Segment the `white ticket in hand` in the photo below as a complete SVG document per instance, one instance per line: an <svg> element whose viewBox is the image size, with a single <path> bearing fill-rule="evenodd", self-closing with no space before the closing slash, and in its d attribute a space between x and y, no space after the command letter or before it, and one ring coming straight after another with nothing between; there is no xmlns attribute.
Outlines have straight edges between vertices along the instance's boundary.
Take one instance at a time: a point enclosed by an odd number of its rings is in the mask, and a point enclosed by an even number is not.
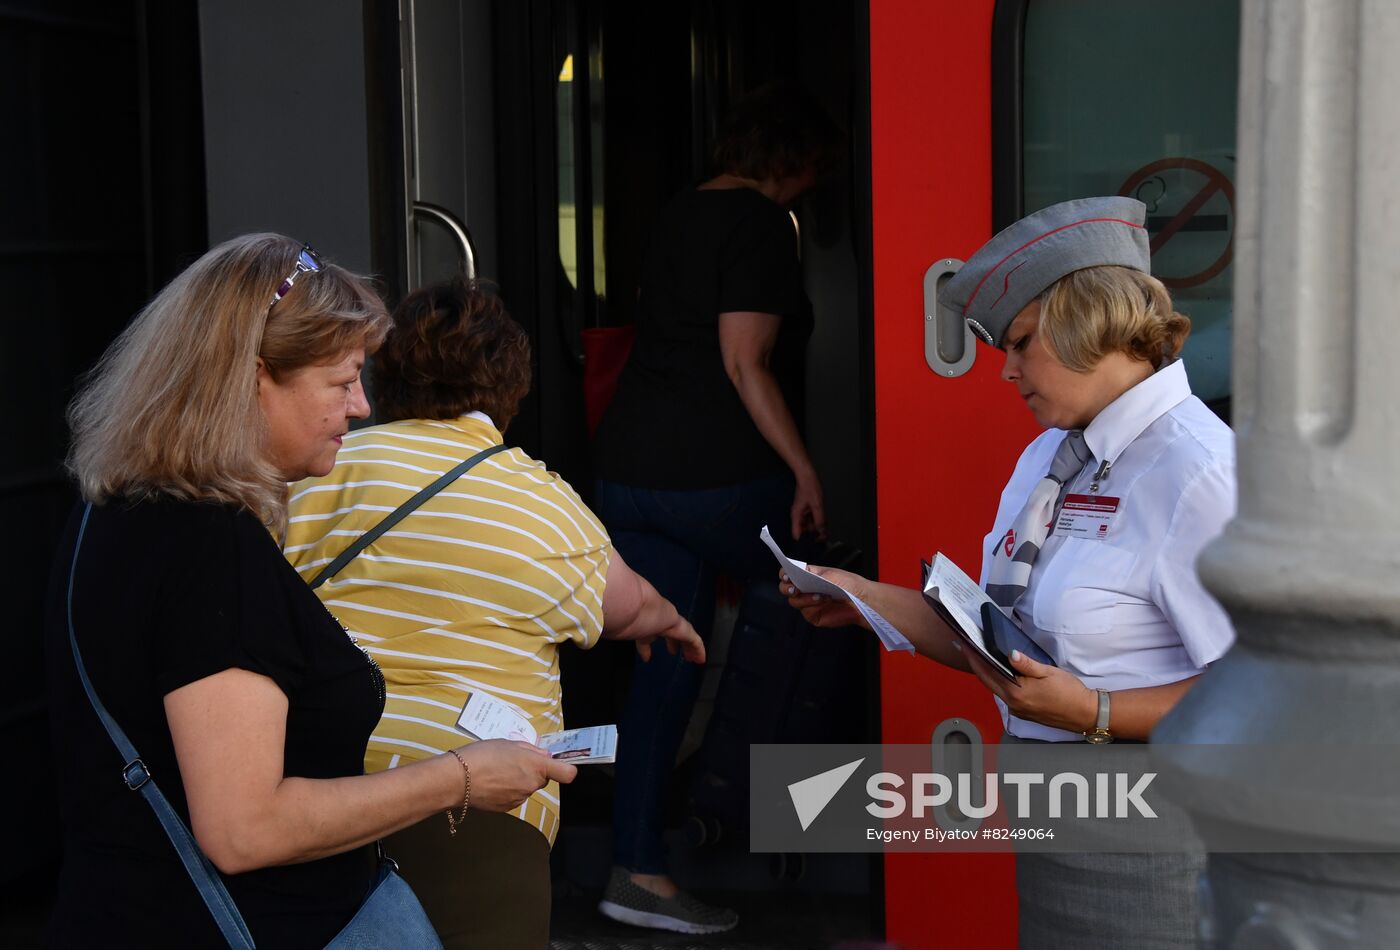
<svg viewBox="0 0 1400 950"><path fill-rule="evenodd" d="M887 650L914 651L914 645L879 613L838 585L808 570L806 563L786 556L773 539L766 524L760 531L760 538L777 559L793 586L805 593L823 594L837 600L849 601L868 622Z"/></svg>
<svg viewBox="0 0 1400 950"><path fill-rule="evenodd" d="M514 707L480 690L470 693L456 723L457 727L469 736L479 740L504 739L521 740L536 745L538 739L537 732L528 720Z"/></svg>

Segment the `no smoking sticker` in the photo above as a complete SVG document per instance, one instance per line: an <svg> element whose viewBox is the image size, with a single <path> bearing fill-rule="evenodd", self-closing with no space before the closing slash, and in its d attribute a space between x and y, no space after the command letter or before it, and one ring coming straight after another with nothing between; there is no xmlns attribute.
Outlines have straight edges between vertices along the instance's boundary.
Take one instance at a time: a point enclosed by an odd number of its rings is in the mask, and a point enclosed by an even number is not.
<svg viewBox="0 0 1400 950"><path fill-rule="evenodd" d="M1201 160L1175 156L1154 162L1131 174L1119 190L1119 195L1135 197L1147 204L1153 274L1169 288L1180 289L1202 285L1222 273L1232 260L1235 212L1233 183L1221 170Z"/></svg>

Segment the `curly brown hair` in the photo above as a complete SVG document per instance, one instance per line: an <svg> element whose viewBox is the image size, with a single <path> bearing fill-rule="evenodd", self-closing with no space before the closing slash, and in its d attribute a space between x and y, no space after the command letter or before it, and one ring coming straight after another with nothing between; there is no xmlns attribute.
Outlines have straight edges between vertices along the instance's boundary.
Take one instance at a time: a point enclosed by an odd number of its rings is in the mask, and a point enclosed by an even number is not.
<svg viewBox="0 0 1400 950"><path fill-rule="evenodd" d="M484 411L503 432L516 413L531 384L531 346L527 335L509 314L500 298L485 283L459 278L417 290L404 299L392 314L392 328L374 359L371 373L376 409L380 422L407 419L450 419L472 411Z"/></svg>

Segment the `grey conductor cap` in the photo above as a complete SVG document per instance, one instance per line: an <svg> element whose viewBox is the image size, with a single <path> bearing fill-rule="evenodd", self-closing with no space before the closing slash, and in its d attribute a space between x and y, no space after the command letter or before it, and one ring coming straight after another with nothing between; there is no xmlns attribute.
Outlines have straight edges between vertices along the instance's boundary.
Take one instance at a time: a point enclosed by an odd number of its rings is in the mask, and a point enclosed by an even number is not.
<svg viewBox="0 0 1400 950"><path fill-rule="evenodd" d="M962 314L973 331L988 344L1002 348L1004 334L1016 315L1052 284L1071 272L1094 266L1119 265L1150 273L1150 257L1145 205L1134 198L1112 196L1077 199L1049 206L1008 226L983 245L941 289L939 302Z"/></svg>

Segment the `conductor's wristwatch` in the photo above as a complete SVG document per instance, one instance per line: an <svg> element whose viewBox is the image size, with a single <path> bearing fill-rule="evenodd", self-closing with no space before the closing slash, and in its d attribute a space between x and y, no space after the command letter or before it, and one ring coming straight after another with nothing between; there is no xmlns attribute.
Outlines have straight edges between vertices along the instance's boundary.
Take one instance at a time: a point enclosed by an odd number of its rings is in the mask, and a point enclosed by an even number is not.
<svg viewBox="0 0 1400 950"><path fill-rule="evenodd" d="M1115 739L1109 730L1110 714L1110 695L1108 690L1097 689L1098 697L1097 716L1094 728L1083 733L1085 740L1090 743L1098 745L1112 743Z"/></svg>

